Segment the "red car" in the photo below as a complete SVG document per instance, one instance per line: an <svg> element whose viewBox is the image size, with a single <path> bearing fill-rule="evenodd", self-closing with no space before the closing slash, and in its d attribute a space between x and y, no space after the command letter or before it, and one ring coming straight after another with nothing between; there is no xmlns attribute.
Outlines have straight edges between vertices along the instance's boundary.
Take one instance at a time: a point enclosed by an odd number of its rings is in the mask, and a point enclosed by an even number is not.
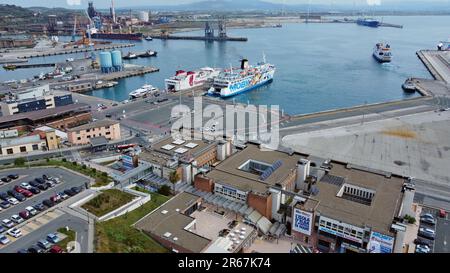
<svg viewBox="0 0 450 273"><path fill-rule="evenodd" d="M23 218L24 219L29 219L31 216L29 212L27 211L23 211L19 213L19 216Z"/></svg>
<svg viewBox="0 0 450 273"><path fill-rule="evenodd" d="M26 197L28 198L34 195L33 194L33 193L27 190L25 190L21 193Z"/></svg>
<svg viewBox="0 0 450 273"><path fill-rule="evenodd" d="M50 253L63 253L63 249L57 245L53 245L50 249Z"/></svg>
<svg viewBox="0 0 450 273"><path fill-rule="evenodd" d="M24 190L25 192L26 190L19 186L15 186L14 189L16 192L23 194Z"/></svg>
<svg viewBox="0 0 450 273"><path fill-rule="evenodd" d="M439 211L439 215L441 218L445 218L446 216L446 211L444 209L440 209Z"/></svg>
<svg viewBox="0 0 450 273"><path fill-rule="evenodd" d="M51 196L50 199L52 202L57 203L61 202L62 200L60 196L56 194L56 195Z"/></svg>

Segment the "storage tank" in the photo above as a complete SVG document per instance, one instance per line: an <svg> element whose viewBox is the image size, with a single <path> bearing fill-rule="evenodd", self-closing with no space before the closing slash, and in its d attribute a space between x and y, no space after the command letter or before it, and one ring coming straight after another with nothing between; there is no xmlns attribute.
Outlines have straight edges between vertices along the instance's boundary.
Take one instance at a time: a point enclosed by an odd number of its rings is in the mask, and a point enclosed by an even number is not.
<svg viewBox="0 0 450 273"><path fill-rule="evenodd" d="M111 52L112 60L112 65L116 71L118 71L122 70L123 64L122 57L122 55L121 51L117 50Z"/></svg>
<svg viewBox="0 0 450 273"><path fill-rule="evenodd" d="M100 55L100 66L103 73L107 73L112 71L113 67L111 53L109 52L102 52L98 55Z"/></svg>

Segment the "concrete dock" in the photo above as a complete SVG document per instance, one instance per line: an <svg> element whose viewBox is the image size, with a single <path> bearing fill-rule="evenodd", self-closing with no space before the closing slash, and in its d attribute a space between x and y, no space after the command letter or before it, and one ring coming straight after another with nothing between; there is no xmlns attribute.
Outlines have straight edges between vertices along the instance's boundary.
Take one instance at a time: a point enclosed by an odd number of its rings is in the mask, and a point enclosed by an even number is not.
<svg viewBox="0 0 450 273"><path fill-rule="evenodd" d="M450 51L423 50L417 52L417 55L424 64L428 70L436 80L443 81L450 84Z"/></svg>

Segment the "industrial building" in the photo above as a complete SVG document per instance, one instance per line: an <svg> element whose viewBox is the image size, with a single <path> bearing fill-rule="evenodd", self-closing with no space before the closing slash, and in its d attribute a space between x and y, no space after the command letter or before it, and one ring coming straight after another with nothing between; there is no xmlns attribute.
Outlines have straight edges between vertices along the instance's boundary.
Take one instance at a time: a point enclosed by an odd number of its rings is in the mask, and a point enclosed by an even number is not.
<svg viewBox="0 0 450 273"><path fill-rule="evenodd" d="M38 126L45 125L58 129L64 130L90 122L92 119L92 115L90 107L88 104L79 103L77 104L71 104L55 108L52 108L30 112L21 113L13 115L0 117L0 130L11 129L16 129L20 131L29 131L33 128Z"/></svg>
<svg viewBox="0 0 450 273"><path fill-rule="evenodd" d="M108 73L122 71L123 67L122 52L118 50L117 50L109 52L109 51L102 52L99 54L100 58L100 66L102 73Z"/></svg>
<svg viewBox="0 0 450 273"><path fill-rule="evenodd" d="M24 39L6 38L0 38L0 48L17 48L21 47L30 48L34 47L36 44L34 40L32 39Z"/></svg>
<svg viewBox="0 0 450 273"><path fill-rule="evenodd" d="M45 85L33 88L32 88L18 92L4 100L0 102L1 111L3 116L8 116L23 113L47 109L56 108L62 106L68 105L73 103L72 94L59 95L55 95L50 92L49 85Z"/></svg>
<svg viewBox="0 0 450 273"><path fill-rule="evenodd" d="M109 120L100 120L76 127L67 130L68 138L69 143L76 145L83 145L91 143L91 140L97 137L103 137L109 140L121 140L120 122Z"/></svg>

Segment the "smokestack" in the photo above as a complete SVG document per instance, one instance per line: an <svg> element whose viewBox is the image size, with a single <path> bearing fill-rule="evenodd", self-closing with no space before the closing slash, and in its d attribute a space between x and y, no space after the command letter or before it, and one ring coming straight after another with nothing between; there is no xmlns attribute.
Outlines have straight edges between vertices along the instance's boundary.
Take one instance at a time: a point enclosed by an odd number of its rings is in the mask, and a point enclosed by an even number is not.
<svg viewBox="0 0 450 273"><path fill-rule="evenodd" d="M113 22L114 23L116 23L116 17L114 4L114 0L111 0L111 14Z"/></svg>

